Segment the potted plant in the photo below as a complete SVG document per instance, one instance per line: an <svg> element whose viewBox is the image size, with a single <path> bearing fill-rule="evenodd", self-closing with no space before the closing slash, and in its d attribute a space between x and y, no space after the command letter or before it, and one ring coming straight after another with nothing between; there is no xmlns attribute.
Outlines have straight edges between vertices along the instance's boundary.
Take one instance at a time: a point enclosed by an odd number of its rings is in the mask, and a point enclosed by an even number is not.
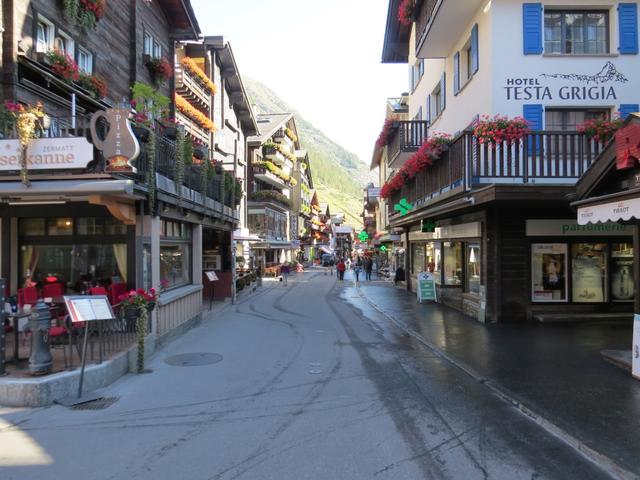
<svg viewBox="0 0 640 480"><path fill-rule="evenodd" d="M99 100L107 96L107 85L105 80L101 77L97 75L90 75L80 72L78 82L77 80L78 85L88 91L91 96L98 100Z"/></svg>
<svg viewBox="0 0 640 480"><path fill-rule="evenodd" d="M170 79L173 73L173 69L171 65L167 59L163 57L159 58L154 58L150 57L145 61L145 65L149 71L153 81L158 86L163 84Z"/></svg>
<svg viewBox="0 0 640 480"><path fill-rule="evenodd" d="M614 136L616 131L622 126L623 122L620 118L616 118L609 120L605 118L598 118L594 119L591 119L584 122L577 127L578 132L584 133L587 138L592 139L599 143L606 143Z"/></svg>
<svg viewBox="0 0 640 480"><path fill-rule="evenodd" d="M496 115L492 117L485 115L473 123L473 133L480 144L489 144L492 149L504 143L508 145L518 142L529 133L529 125L527 120L521 117L516 117L511 119L506 116Z"/></svg>
<svg viewBox="0 0 640 480"><path fill-rule="evenodd" d="M66 53L56 49L50 50L45 54L48 62L50 65L52 70L61 77L65 81L69 83L79 80L80 76L78 66L71 56Z"/></svg>
<svg viewBox="0 0 640 480"><path fill-rule="evenodd" d="M122 311L127 322L135 318L138 343L137 360L137 373L142 373L144 370L144 342L146 334L149 313L154 309L157 299L157 294L155 289L151 288L147 291L140 287L138 290L132 290L128 293L120 296L119 299Z"/></svg>

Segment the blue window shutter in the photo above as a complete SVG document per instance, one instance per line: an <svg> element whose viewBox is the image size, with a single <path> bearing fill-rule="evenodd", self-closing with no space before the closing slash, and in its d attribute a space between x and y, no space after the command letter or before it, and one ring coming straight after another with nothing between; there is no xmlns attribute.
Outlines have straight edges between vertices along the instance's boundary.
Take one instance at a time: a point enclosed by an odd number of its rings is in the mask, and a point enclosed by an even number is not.
<svg viewBox="0 0 640 480"><path fill-rule="evenodd" d="M441 112L445 110L446 106L446 76L445 72L443 72L440 83L441 95L441 109L440 107Z"/></svg>
<svg viewBox="0 0 640 480"><path fill-rule="evenodd" d="M457 51L453 58L453 86L454 96L458 94L460 90L460 53Z"/></svg>
<svg viewBox="0 0 640 480"><path fill-rule="evenodd" d="M523 107L523 117L528 121L530 130L543 130L543 113L544 109L542 104L525 104ZM528 140L528 154L530 155L534 153L534 142L531 135ZM537 153L540 149L540 143L539 138L535 142L535 152Z"/></svg>
<svg viewBox="0 0 640 480"><path fill-rule="evenodd" d="M618 3L619 35L619 52L622 54L638 54L638 26L637 3Z"/></svg>
<svg viewBox="0 0 640 480"><path fill-rule="evenodd" d="M638 104L621 104L619 107L620 118L623 120L630 114L632 113L639 112L640 110L640 105Z"/></svg>
<svg viewBox="0 0 640 480"><path fill-rule="evenodd" d="M523 3L523 52L525 55L534 54L541 54L543 50L542 41L542 3Z"/></svg>
<svg viewBox="0 0 640 480"><path fill-rule="evenodd" d="M479 66L478 41L478 26L479 25L475 24L472 29L471 36L471 65L472 73L478 72Z"/></svg>

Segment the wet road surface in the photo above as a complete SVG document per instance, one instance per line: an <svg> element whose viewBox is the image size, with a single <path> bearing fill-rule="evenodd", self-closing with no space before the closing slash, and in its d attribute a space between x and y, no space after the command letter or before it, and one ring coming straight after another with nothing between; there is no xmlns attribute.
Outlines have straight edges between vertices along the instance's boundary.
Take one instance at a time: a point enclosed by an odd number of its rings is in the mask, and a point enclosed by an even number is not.
<svg viewBox="0 0 640 480"><path fill-rule="evenodd" d="M313 271L292 276L288 287L273 283L210 319L158 352L150 362L151 374L127 376L106 389L105 395L119 399L104 411L74 411L58 406L34 410L0 409L0 479L14 479L272 479L593 479L610 478L578 453L549 434L461 370L433 354L367 306L349 280L339 285L334 277ZM172 356L187 353L215 353L223 356L221 362L200 366L174 366L164 362Z"/></svg>

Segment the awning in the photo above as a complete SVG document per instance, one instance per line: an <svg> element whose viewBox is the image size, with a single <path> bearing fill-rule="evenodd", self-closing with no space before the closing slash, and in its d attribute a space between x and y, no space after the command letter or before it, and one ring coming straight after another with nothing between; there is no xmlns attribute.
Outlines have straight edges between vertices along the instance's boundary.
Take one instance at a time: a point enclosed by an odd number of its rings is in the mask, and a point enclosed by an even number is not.
<svg viewBox="0 0 640 480"><path fill-rule="evenodd" d="M0 198L2 202L37 201L53 201L80 200L76 197L85 198L89 196L104 195L127 197L134 197L134 180L48 180L46 181L32 181L29 187L25 186L22 182L0 182Z"/></svg>
<svg viewBox="0 0 640 480"><path fill-rule="evenodd" d="M262 242L252 244L252 249L287 249L298 248L293 246L291 242L283 241L260 241Z"/></svg>
<svg viewBox="0 0 640 480"><path fill-rule="evenodd" d="M624 191L618 193L587 199L573 203L572 205L578 208L578 224L582 225L611 222L627 221L633 218L640 219L640 193L629 191Z"/></svg>

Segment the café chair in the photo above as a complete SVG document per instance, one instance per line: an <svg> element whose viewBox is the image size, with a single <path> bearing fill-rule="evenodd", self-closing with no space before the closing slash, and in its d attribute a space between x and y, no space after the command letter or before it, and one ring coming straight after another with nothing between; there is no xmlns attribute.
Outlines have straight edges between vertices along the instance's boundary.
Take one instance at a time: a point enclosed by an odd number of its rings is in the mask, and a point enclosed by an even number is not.
<svg viewBox="0 0 640 480"><path fill-rule="evenodd" d="M89 295L108 295L108 294L107 290L103 287L93 287L89 289Z"/></svg>
<svg viewBox="0 0 640 480"><path fill-rule="evenodd" d="M18 303L20 308L24 307L25 304L30 304L32 305L37 303L39 297L38 295L38 291L36 287L27 287L23 288L18 288Z"/></svg>
<svg viewBox="0 0 640 480"><path fill-rule="evenodd" d="M63 284L59 283L51 283L49 284L45 284L42 288L42 296L46 298L51 297L51 298L55 297L59 297L64 295L64 288Z"/></svg>

